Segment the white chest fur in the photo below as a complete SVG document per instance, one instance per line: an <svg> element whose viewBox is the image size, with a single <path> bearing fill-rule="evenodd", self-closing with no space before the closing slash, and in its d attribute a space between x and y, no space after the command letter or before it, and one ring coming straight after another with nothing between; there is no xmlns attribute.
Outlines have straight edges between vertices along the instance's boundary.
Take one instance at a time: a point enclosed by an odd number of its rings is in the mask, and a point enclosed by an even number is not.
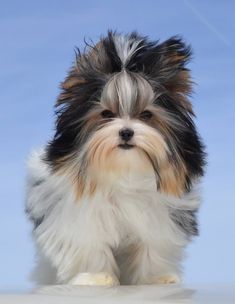
<svg viewBox="0 0 235 304"><path fill-rule="evenodd" d="M179 263L182 255L182 249L187 242L186 237L172 219L170 215L171 208L182 208L195 209L198 205L198 200L194 195L190 194L180 199L164 196L157 191L155 175L149 171L145 174L132 171L118 178L110 176L106 180L103 187L99 187L92 197L84 195L78 202L71 184L64 176L56 176L50 173L47 166L41 161L40 154L36 154L30 159L30 175L28 181L27 207L32 219L42 219L34 231L35 238L41 252L56 270L56 282L67 282L79 272L103 272L113 273L118 277L123 277L122 281L132 283L145 282L148 276L168 272L180 273Z"/></svg>

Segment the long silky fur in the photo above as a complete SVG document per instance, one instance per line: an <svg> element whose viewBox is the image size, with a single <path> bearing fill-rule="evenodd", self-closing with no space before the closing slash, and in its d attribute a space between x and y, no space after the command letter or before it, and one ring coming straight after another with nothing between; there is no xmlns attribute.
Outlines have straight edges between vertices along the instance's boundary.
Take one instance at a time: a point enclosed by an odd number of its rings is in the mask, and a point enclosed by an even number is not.
<svg viewBox="0 0 235 304"><path fill-rule="evenodd" d="M204 147L194 124L194 113L189 98L192 91L192 83L189 70L186 66L191 57L191 50L178 35L160 43L139 35L135 32L125 35L110 31L106 37L102 37L96 45L87 45L85 52L77 51L75 62L66 79L61 85L61 92L56 103L56 131L54 137L42 150L33 153L29 160L29 172L27 182L26 212L34 225L33 233L38 249L38 265L34 273L34 280L40 284L71 283L82 272L98 273L105 272L116 278L123 284L144 284L159 282L158 278L170 276L180 277L182 272L182 262L185 247L198 232L197 213L201 198L196 189L204 172L205 158ZM133 129L134 136L130 141L133 148L122 150L123 139L119 137L119 131L125 128ZM107 118L102 114L105 110L111 113ZM144 115L145 111L152 113L149 118Z"/></svg>

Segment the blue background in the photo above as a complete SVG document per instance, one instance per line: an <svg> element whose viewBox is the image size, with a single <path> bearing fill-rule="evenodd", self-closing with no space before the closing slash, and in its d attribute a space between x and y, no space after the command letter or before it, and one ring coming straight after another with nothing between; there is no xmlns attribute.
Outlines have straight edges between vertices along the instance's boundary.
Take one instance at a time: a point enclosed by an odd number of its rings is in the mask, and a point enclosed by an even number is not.
<svg viewBox="0 0 235 304"><path fill-rule="evenodd" d="M28 153L34 148L39 147L49 140L53 132L54 115L53 106L59 91L58 85L64 78L73 60L75 46L83 47L83 37L96 41L110 29L127 32L137 29L142 35L148 35L153 39L165 39L178 33L193 45L194 59L190 65L194 81L197 83L193 100L199 130L207 146L208 160L207 173L203 182L203 193L204 201L200 213L201 234L188 249L189 256L185 264L185 283L213 283L234 281L235 234L234 225L235 203L235 181L234 177L235 165L234 149L235 115L235 24L234 17L235 1L178 1L158 0L132 1L128 0L108 1L78 1L68 0L32 1L22 0L20 1L1 1L0 6L0 204L0 290L30 287L27 276L34 262L34 251L30 233L30 226L24 215L24 193L26 168L25 164Z"/></svg>

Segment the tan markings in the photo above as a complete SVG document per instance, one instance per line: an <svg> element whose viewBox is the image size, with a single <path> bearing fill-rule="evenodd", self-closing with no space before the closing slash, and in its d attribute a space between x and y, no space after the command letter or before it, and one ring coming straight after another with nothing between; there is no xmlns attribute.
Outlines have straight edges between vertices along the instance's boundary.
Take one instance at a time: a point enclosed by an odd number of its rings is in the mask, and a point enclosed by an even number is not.
<svg viewBox="0 0 235 304"><path fill-rule="evenodd" d="M109 157L113 149L113 146L109 144L108 138L109 134L107 134L101 130L99 133L98 130L96 136L92 138L92 140L89 145L87 157L89 164L98 169L107 169L107 166L111 165L110 164Z"/></svg>
<svg viewBox="0 0 235 304"><path fill-rule="evenodd" d="M110 172L113 171L115 172L119 170L118 164L115 159L115 154L113 150L116 145L116 139L112 134L117 133L117 125L108 123L106 128L97 129L94 137L93 135L84 145L80 155L76 154L71 154L59 159L54 165L55 173L59 175L64 175L68 177L75 190L75 194L78 201L85 195L92 196L96 191L98 186L97 181L103 170ZM87 122L88 125L84 126L83 132L90 132L90 128L98 121L95 117L98 113L93 113L93 119L91 115ZM85 153L83 158L81 153Z"/></svg>
<svg viewBox="0 0 235 304"><path fill-rule="evenodd" d="M179 55L177 52L173 52L175 53L169 56L169 61L173 63L180 62L188 58L186 57L188 56L183 55Z"/></svg>
<svg viewBox="0 0 235 304"><path fill-rule="evenodd" d="M69 179L72 186L74 190L76 201L78 201L79 202L84 195L91 196L89 197L93 196L97 188L97 183L96 183L94 178L92 179L90 175L88 178L87 173L89 169L90 168L86 168L84 171L86 172L80 172L79 174L79 166L78 161L74 161L74 163L70 162L70 165L67 164L60 168L56 173L59 176L67 176Z"/></svg>
<svg viewBox="0 0 235 304"><path fill-rule="evenodd" d="M186 175L187 171L183 162L182 162L176 167L168 162L164 164L166 165L161 165L159 169L160 181L160 190L165 193L176 196L180 196L184 193L185 189Z"/></svg>
<svg viewBox="0 0 235 304"><path fill-rule="evenodd" d="M71 89L72 87L77 86L83 83L85 83L85 80L83 78L76 76L72 76L74 75L70 76L61 84L61 86L62 88L68 90L66 89Z"/></svg>
<svg viewBox="0 0 235 304"><path fill-rule="evenodd" d="M173 133L172 127L176 129L181 128L173 118L167 115L167 113L162 113L157 117L158 121L157 123L159 131L167 137L171 144L171 149L170 153L173 153L175 158L177 159L177 164L171 163L168 159L166 163L163 162L159 163L160 187L161 191L172 195L179 196L184 192L185 188L186 175L187 171L184 163L178 154L176 149L174 150L175 145L175 141L172 135L172 131Z"/></svg>
<svg viewBox="0 0 235 304"><path fill-rule="evenodd" d="M192 106L190 102L187 97L188 94L189 96L192 92L192 88L193 82L190 76L189 71L184 70L177 73L176 76L167 81L164 85L168 91L169 90L172 94L174 99L182 105L185 109L191 113L192 113Z"/></svg>
<svg viewBox="0 0 235 304"><path fill-rule="evenodd" d="M173 137L173 131L172 127L176 128L181 128L174 119L174 118L168 115L167 112L160 108L155 107L154 109L149 108L154 112L154 116L150 124L153 128L143 129L144 135L138 144L138 146L144 150L147 154L152 164L158 172L160 180L157 180L161 191L168 194L179 196L185 191L185 186L187 170L183 161L174 148L176 143ZM169 159L168 155L172 153L176 159L176 163L172 163ZM166 137L171 144L171 148L170 151L165 141Z"/></svg>
<svg viewBox="0 0 235 304"><path fill-rule="evenodd" d="M53 161L53 167L54 171L60 175L67 174L69 173L71 176L71 166L72 160L74 157L74 155L72 154L68 154L68 155L61 157Z"/></svg>
<svg viewBox="0 0 235 304"><path fill-rule="evenodd" d="M57 163L55 167L55 171L54 173L59 176L66 176L70 182L74 190L74 193L77 201L78 200L79 201L83 195L87 184L86 181L86 176L83 174L79 174L79 169L80 167L78 161L74 155L69 155L65 157L60 159Z"/></svg>
<svg viewBox="0 0 235 304"><path fill-rule="evenodd" d="M166 144L160 134L157 134L157 131L155 137L154 134L146 134L142 141L143 142L138 143L138 147L142 148L143 150L147 152L147 153L154 162L157 161L157 164L164 162L167 160L167 153L168 149Z"/></svg>
<svg viewBox="0 0 235 304"><path fill-rule="evenodd" d="M167 89L172 92L177 93L190 94L192 91L192 84L193 84L190 77L189 71L179 71L175 76L170 79L164 84Z"/></svg>
<svg viewBox="0 0 235 304"><path fill-rule="evenodd" d="M107 61L107 56L105 52L103 45L102 47L103 42L102 41L98 43L93 47L90 47L87 53L78 58L65 81L61 83L61 87L64 91L59 96L57 100L58 105L62 103L66 100L74 96L74 92L72 92L72 88L80 85L86 83L86 81L82 76L80 71L80 67L82 66L86 67L87 66L87 62L91 62L95 69L99 70L100 72L107 73L108 64Z"/></svg>
<svg viewBox="0 0 235 304"><path fill-rule="evenodd" d="M82 197L83 196L86 186L86 182L84 177L80 176L78 176L77 180L73 185L75 189L75 192L77 200L78 202Z"/></svg>

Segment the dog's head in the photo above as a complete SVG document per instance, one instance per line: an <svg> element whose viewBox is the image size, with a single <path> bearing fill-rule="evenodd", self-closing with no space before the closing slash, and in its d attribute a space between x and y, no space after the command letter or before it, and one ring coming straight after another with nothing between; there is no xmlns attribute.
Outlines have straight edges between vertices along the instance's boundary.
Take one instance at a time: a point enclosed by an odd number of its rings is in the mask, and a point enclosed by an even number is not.
<svg viewBox="0 0 235 304"><path fill-rule="evenodd" d="M125 35L109 32L107 37L103 38L95 46L88 46L84 53L77 52L75 64L62 84L62 91L57 102L57 127L54 139L49 143L47 151L47 160L55 171L60 172L65 171L70 172L77 182L81 194L87 186L92 193L96 187L96 179L101 174L111 173L118 176L130 170L143 172L150 171L155 172L157 189L165 193L178 196L190 189L192 180L203 174L203 148L197 133L192 119L194 115L191 104L188 99L192 84L188 70L185 66L189 60L191 55L190 47L186 46L179 37L174 37L162 43L148 41L147 37L142 37L135 33ZM89 176L94 176L92 181Z"/></svg>

